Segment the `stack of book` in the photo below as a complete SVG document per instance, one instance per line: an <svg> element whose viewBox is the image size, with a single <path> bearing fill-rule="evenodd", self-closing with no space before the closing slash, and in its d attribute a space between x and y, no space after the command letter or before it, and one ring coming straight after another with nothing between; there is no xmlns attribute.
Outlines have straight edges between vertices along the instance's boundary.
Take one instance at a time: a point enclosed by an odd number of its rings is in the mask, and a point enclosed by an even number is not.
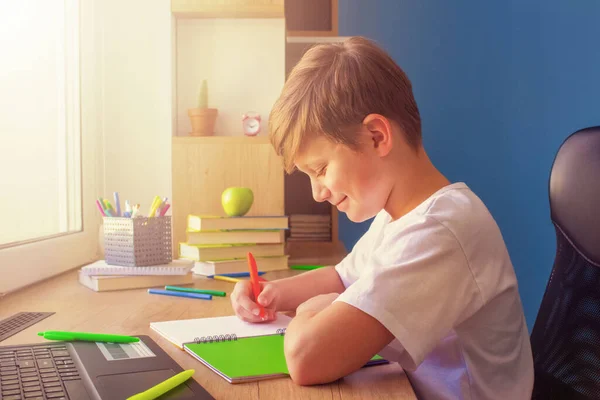
<svg viewBox="0 0 600 400"><path fill-rule="evenodd" d="M295 214L290 216L290 234L288 240L291 241L331 241L331 216L328 214Z"/></svg>
<svg viewBox="0 0 600 400"><path fill-rule="evenodd" d="M128 289L156 287L170 285L184 285L193 283L193 276L191 272L194 265L193 261L183 259L175 260L168 264L140 267L130 267L110 265L105 262L105 260L100 260L83 267L79 271L79 282L83 285L95 291L106 291Z"/></svg>
<svg viewBox="0 0 600 400"><path fill-rule="evenodd" d="M193 273L206 276L225 273L248 272L247 253L251 252L257 261L258 269L263 272L284 269L288 268L288 258L285 254L285 232L288 228L288 218L284 216L231 217L199 216L189 215L187 223L187 242L179 244L181 258L195 260Z"/></svg>

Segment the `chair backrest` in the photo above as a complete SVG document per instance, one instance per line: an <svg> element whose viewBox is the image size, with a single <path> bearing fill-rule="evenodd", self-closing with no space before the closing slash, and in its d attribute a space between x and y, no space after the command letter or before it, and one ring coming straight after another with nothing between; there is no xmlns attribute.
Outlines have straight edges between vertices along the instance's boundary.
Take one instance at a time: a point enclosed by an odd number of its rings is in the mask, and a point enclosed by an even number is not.
<svg viewBox="0 0 600 400"><path fill-rule="evenodd" d="M553 267L531 336L535 373L534 399L600 399L600 126L579 130L567 138L558 151L551 170L549 188L551 218L557 235L557 249Z"/></svg>

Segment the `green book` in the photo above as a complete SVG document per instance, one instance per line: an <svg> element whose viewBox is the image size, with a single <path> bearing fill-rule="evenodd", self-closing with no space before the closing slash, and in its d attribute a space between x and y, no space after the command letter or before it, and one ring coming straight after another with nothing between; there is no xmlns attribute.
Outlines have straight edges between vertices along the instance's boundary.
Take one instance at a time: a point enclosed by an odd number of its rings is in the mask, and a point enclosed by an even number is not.
<svg viewBox="0 0 600 400"><path fill-rule="evenodd" d="M185 351L226 380L231 383L248 382L285 376L289 375L284 353L284 333L291 320L289 316L279 314L276 320L265 323L253 324L245 322L235 316L230 316L154 322L150 323L150 328L169 341ZM366 366L386 363L388 362L377 355L368 362Z"/></svg>
<svg viewBox="0 0 600 400"><path fill-rule="evenodd" d="M284 354L284 336L280 334L250 337L207 343L190 343L184 345L184 350L231 383L241 383L286 376L289 374ZM368 362L366 366L388 363L381 357L376 355Z"/></svg>

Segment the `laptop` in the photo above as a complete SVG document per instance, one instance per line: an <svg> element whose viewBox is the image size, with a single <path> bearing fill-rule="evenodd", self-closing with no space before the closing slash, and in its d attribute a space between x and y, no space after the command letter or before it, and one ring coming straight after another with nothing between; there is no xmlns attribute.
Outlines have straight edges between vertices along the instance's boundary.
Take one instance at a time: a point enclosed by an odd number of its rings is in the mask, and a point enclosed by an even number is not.
<svg viewBox="0 0 600 400"><path fill-rule="evenodd" d="M140 342L123 344L87 342L52 342L24 345L0 346L0 399L5 400L120 400L144 391L182 371L181 367L148 336L140 335ZM213 397L192 378L161 396L160 400L213 399Z"/></svg>

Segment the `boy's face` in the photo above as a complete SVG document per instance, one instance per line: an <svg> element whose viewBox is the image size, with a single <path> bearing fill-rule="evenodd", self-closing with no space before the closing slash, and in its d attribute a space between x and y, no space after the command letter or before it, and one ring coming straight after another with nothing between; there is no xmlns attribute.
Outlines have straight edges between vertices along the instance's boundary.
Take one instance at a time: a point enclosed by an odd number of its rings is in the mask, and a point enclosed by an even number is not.
<svg viewBox="0 0 600 400"><path fill-rule="evenodd" d="M349 219L354 222L361 222L373 217L385 207L391 188L384 175L380 157L370 150L368 144L361 147L361 151L357 152L342 144L336 144L324 137L316 135L312 138L306 140L295 160L296 167L310 177L313 196L316 201L320 202L327 201L336 206L338 210L346 213Z"/></svg>

